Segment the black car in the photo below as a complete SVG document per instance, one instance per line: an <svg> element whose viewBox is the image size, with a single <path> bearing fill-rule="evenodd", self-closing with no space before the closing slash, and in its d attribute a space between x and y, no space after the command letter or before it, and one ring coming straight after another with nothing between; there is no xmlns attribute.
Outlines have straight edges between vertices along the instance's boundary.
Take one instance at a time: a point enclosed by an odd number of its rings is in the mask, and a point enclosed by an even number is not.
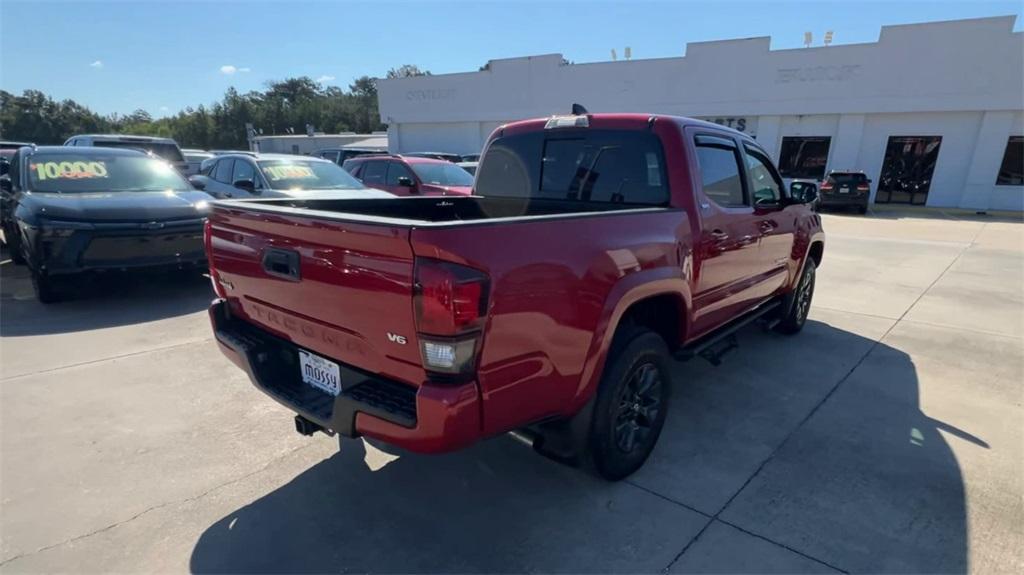
<svg viewBox="0 0 1024 575"><path fill-rule="evenodd" d="M0 178L0 218L5 242L15 262L28 264L36 296L42 303L59 300L62 286L70 276L90 271L150 267L197 265L204 263L203 226L211 196L194 189L170 164L152 155L135 150L97 147L21 147L11 159L10 172Z"/></svg>
<svg viewBox="0 0 1024 575"><path fill-rule="evenodd" d="M826 177L819 189L819 204L822 209L838 207L852 207L862 214L867 214L870 198L870 186L871 182L862 171L831 171Z"/></svg>

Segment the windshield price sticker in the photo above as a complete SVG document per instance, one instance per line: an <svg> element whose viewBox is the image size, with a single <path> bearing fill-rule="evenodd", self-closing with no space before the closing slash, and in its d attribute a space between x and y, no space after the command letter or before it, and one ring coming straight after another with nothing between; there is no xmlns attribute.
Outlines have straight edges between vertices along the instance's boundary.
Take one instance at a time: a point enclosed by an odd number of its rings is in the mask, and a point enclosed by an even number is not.
<svg viewBox="0 0 1024 575"><path fill-rule="evenodd" d="M38 180L57 179L79 179L106 178L108 174L106 163L99 161L88 162L80 161L72 161L34 163L30 163L30 172L34 172Z"/></svg>
<svg viewBox="0 0 1024 575"><path fill-rule="evenodd" d="M311 168L307 166L291 165L281 165L277 166L269 166L263 168L264 173L268 175L272 180L293 179L316 179L316 176Z"/></svg>

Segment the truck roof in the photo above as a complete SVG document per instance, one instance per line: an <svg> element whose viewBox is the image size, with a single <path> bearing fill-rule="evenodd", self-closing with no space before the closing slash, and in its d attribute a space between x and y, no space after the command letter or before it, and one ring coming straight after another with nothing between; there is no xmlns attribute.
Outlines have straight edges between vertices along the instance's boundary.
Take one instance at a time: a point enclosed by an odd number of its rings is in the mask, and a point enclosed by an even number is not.
<svg viewBox="0 0 1024 575"><path fill-rule="evenodd" d="M676 123L681 126L701 126L730 132L752 140L749 135L729 127L690 117L659 114L620 113L593 113L584 115L589 119L589 128L602 129L646 130L652 121L665 120ZM513 122L500 127L507 133L517 133L543 130L550 118L572 117L571 113L564 115L556 115L546 118L532 119Z"/></svg>
<svg viewBox="0 0 1024 575"><path fill-rule="evenodd" d="M64 155L87 156L93 155L98 156L147 156L146 152L131 148L116 148L83 146L66 146L52 145L50 146L38 146L33 148L32 153L40 153Z"/></svg>
<svg viewBox="0 0 1024 575"><path fill-rule="evenodd" d="M167 143L177 143L171 138L138 135L122 134L77 134L68 138L89 138L106 140L127 141L145 141Z"/></svg>
<svg viewBox="0 0 1024 575"><path fill-rule="evenodd" d="M446 160L416 156L412 156L400 154L392 154L382 153L380 154L368 154L355 157L348 160L354 163L371 160L390 159L399 159L411 164L453 164Z"/></svg>

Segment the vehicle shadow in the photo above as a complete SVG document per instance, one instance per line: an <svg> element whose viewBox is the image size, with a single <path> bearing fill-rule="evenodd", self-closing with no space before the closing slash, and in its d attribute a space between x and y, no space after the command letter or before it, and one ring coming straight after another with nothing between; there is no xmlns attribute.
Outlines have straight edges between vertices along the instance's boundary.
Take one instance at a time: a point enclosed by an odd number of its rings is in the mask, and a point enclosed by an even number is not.
<svg viewBox="0 0 1024 575"><path fill-rule="evenodd" d="M223 516L206 529L194 546L189 569L198 573L346 572L663 572L709 519L696 511L704 498L723 502L743 487L773 449L856 363L855 358L837 372L810 368L806 352L844 354L837 341L863 355L875 342L820 322L810 322L802 335L793 339L746 329L740 338L755 350L752 361L733 356L720 368L680 366L669 421L648 468L627 482L608 483L544 459L508 436L495 438L462 452L439 456L414 455L359 440L342 439L340 452L300 473L282 486ZM884 375L884 384L843 383L856 388L828 399L844 416L820 426L816 415L804 424L815 432L810 445L785 462L796 476L766 490L755 514L767 526L795 524L790 547L846 570L965 572L967 567L964 489L959 467L940 430L983 442L926 416L918 408L918 382L914 364L905 353L878 343L869 358ZM759 563L728 563L745 556L746 541L739 535L734 548L713 553L724 564L702 565L699 570L748 571ZM399 456L383 466L370 464L379 449ZM752 450L761 437L775 437L775 444ZM771 538L771 529L757 527L750 530Z"/></svg>
<svg viewBox="0 0 1024 575"><path fill-rule="evenodd" d="M40 304L34 296L27 267L15 265L3 257L4 263L0 265L0 336L7 337L64 333L142 323L188 314L205 309L214 296L208 279L203 276L205 270L197 268L162 272L119 272L79 278L65 288L66 300L47 305Z"/></svg>

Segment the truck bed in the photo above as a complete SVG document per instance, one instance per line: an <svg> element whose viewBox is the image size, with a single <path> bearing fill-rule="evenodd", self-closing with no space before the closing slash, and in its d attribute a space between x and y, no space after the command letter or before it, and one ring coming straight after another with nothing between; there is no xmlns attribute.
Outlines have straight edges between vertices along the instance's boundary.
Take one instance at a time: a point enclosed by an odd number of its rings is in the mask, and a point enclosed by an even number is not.
<svg viewBox="0 0 1024 575"><path fill-rule="evenodd" d="M439 227L464 224L509 223L519 221L605 214L609 212L662 211L670 208L638 204L590 202L536 198L509 198L470 196L466 197L408 197L357 199L314 198L310 199L284 198L249 200L226 200L215 203L220 207L229 209L233 207L310 217L391 226Z"/></svg>

